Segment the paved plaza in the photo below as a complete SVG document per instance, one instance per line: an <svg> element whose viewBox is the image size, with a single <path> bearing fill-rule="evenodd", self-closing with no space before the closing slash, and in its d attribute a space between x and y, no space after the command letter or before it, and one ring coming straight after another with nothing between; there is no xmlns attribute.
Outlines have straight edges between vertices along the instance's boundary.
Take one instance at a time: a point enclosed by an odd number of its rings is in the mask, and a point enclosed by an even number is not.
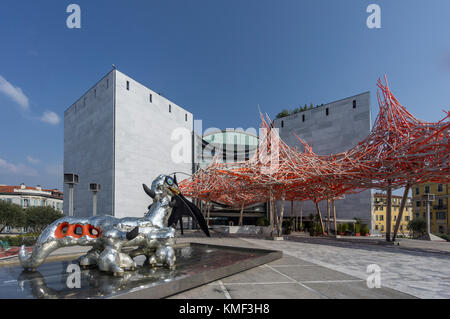
<svg viewBox="0 0 450 319"><path fill-rule="evenodd" d="M206 238L202 235L188 232L186 236L178 236L177 243L194 242L239 247L271 249L283 251L283 258L272 262L172 296L169 298L184 298L201 299L208 298L231 299L264 298L295 299L312 298L359 298L450 298L450 243L437 243L402 240L399 245L385 245L381 240L377 245L375 240L341 240L337 239L300 237L290 236L289 240L275 241L254 237L228 237L212 232L212 238ZM49 259L57 260L72 258L87 251L88 247L67 247L54 252ZM367 288L367 265L377 264L381 270L381 288ZM8 263L18 262L9 259Z"/></svg>
<svg viewBox="0 0 450 319"><path fill-rule="evenodd" d="M419 243L419 248L409 246L404 247L343 242L313 238L300 242L288 240L280 241L252 238L180 238L179 241L195 241L279 250L283 251L284 257L279 260L195 289L172 297L177 298L234 298L415 298L450 298L450 255L446 251L450 243L438 244L441 249L435 252L425 251L430 245ZM366 282L368 276L367 265L376 264L381 268L381 288L368 288Z"/></svg>

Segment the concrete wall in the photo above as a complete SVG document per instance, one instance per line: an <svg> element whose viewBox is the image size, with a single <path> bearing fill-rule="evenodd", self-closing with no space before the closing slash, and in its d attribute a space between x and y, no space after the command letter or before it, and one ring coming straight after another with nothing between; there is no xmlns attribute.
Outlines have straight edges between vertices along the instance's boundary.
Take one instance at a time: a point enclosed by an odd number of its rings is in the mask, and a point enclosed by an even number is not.
<svg viewBox="0 0 450 319"><path fill-rule="evenodd" d="M74 216L92 216L92 194L89 189L89 183L101 183L101 190L98 194L97 215L111 214L117 217L134 216L143 216L152 200L143 192L142 183L150 184L159 174L167 174L177 171L192 173L192 141L193 115L180 107L117 70L113 70L95 85L65 112L64 119L64 172L79 174L79 184L74 187ZM184 139L185 162L177 163L172 157L173 148L180 145ZM64 200L64 213L68 214L68 201ZM64 190L67 200L69 191L68 186L64 184ZM180 174L176 177L181 180L187 177ZM127 91L127 80L130 84ZM175 131L181 128L185 131ZM152 93L152 102L149 101Z"/></svg>
<svg viewBox="0 0 450 319"><path fill-rule="evenodd" d="M74 173L79 175L79 184L74 186L74 216L92 216L92 194L88 187L91 182L101 184L102 189L98 194L97 215L113 214L113 124L114 72L110 72L64 112L64 173ZM64 214L68 215L69 193L68 185L64 185L65 198L64 203Z"/></svg>
<svg viewBox="0 0 450 319"><path fill-rule="evenodd" d="M179 106L120 72L116 70L116 103L115 110L116 114L115 139L115 212L116 217L135 216L142 216L147 210L147 206L153 201L143 192L142 183L149 185L160 174L169 174L176 171L192 174L192 151L193 115ZM185 159L178 163L177 158L173 158L173 151L185 140L184 151ZM178 173L177 177L179 181L187 177ZM129 81L129 90L126 89L127 81ZM150 102L150 94L152 94L152 102Z"/></svg>
<svg viewBox="0 0 450 319"><path fill-rule="evenodd" d="M371 128L370 91L334 102L286 117L274 120L275 125L280 131L280 136L288 145L297 147L301 151L303 147L294 134L309 143L316 154L325 155L342 152L354 146L369 134ZM346 195L344 200L336 201L336 211L338 219L352 219L356 217L360 218L371 227L371 191L367 190L358 194ZM303 205L303 215L307 216L311 213L316 214L315 206L312 201L305 201ZM326 216L326 203L320 203L322 216ZM285 216L290 216L290 203L285 204ZM301 205L295 204L294 209L299 210ZM353 108L353 101L356 101L356 108ZM328 116L325 114L328 108Z"/></svg>

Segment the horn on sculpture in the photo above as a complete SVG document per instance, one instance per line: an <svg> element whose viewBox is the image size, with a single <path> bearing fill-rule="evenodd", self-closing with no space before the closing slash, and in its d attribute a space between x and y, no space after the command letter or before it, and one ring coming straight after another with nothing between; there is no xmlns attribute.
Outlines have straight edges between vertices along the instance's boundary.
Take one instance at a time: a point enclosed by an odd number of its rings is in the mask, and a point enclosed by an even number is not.
<svg viewBox="0 0 450 319"><path fill-rule="evenodd" d="M144 184L143 183L143 188L146 194L152 198L154 198L156 195L154 191L153 191Z"/></svg>

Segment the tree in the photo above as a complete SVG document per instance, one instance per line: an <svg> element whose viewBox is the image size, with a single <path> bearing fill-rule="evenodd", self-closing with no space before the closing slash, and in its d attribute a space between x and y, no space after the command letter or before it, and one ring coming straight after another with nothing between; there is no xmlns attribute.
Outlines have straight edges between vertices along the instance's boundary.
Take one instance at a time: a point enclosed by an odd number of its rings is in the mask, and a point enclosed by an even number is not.
<svg viewBox="0 0 450 319"><path fill-rule="evenodd" d="M285 109L284 108L281 112L276 115L276 118L280 118L285 117L289 115L290 115L289 111Z"/></svg>
<svg viewBox="0 0 450 319"><path fill-rule="evenodd" d="M25 216L22 207L16 204L9 203L3 200L0 200L0 232L2 232L6 226L15 227L19 227L24 226L25 222Z"/></svg>
<svg viewBox="0 0 450 319"><path fill-rule="evenodd" d="M31 228L35 232L40 232L47 226L56 220L64 216L59 211L49 206L44 207L42 206L37 206L35 207L30 207L25 210L26 220L26 225Z"/></svg>
<svg viewBox="0 0 450 319"><path fill-rule="evenodd" d="M418 218L414 218L414 219L409 221L407 228L408 230L413 232L413 236L416 238L425 235L427 232L427 221L423 218L419 217Z"/></svg>

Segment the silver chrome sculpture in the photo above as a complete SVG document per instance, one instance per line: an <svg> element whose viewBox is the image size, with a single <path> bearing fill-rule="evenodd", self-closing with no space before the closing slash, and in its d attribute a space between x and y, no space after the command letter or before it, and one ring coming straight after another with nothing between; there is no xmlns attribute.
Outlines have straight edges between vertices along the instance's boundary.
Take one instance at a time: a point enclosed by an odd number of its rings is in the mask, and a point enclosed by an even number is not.
<svg viewBox="0 0 450 319"><path fill-rule="evenodd" d="M210 236L206 222L199 209L180 193L175 177L160 175L153 181L150 189L144 184L144 190L153 200L148 212L143 218L129 217L119 219L112 216L99 216L87 218L65 217L59 219L46 227L39 237L30 256L23 245L19 252L19 258L22 266L27 270L33 271L42 264L48 255L58 248L78 245L83 246L92 246L91 250L85 255L79 258L79 264L83 267L97 266L102 271L111 272L116 275L123 274L125 270L133 270L137 267L133 258L139 255L146 255L145 263L154 266L165 266L173 270L176 260L173 246L175 242L175 230L172 226L181 219L182 215L190 215L195 218L206 235ZM123 247L138 247L128 252L123 252Z"/></svg>

